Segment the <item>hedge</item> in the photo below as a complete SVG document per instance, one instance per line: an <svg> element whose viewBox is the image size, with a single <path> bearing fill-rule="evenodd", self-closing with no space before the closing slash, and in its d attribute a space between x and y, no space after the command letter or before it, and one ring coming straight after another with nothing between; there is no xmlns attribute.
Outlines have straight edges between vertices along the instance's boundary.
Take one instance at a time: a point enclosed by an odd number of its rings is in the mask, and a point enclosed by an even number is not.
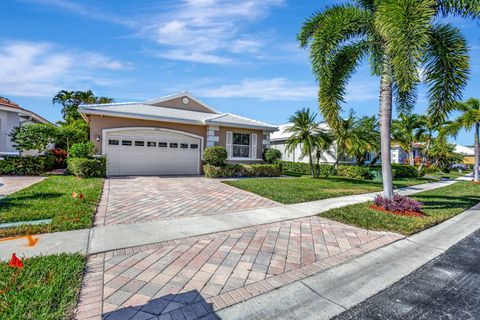
<svg viewBox="0 0 480 320"><path fill-rule="evenodd" d="M84 178L93 177L106 177L106 158L102 157L97 159L81 158L72 158L68 159L68 171L78 177Z"/></svg>
<svg viewBox="0 0 480 320"><path fill-rule="evenodd" d="M372 180L374 177L373 173L372 173L368 167L354 166L347 166L343 165L337 167L337 175L339 176L357 179L361 179Z"/></svg>
<svg viewBox="0 0 480 320"><path fill-rule="evenodd" d="M278 162L282 167L284 172L291 172L309 175L311 174L311 171L309 163L298 162L284 161L280 161ZM320 176L324 176L328 174L332 168L332 165L326 164L321 164L319 165L320 169ZM330 174L335 175L336 175L336 171L334 170L335 171Z"/></svg>
<svg viewBox="0 0 480 320"><path fill-rule="evenodd" d="M203 166L204 173L206 177L215 178L221 178L244 177L277 177L282 174L282 170L280 165L274 164L253 164L249 165L245 164L226 164L222 166L214 166L207 164Z"/></svg>
<svg viewBox="0 0 480 320"><path fill-rule="evenodd" d="M54 168L55 162L54 157L50 155L46 155L44 156L26 156L22 157L18 156L7 156L2 160L0 160L0 174L5 175L39 175L52 170Z"/></svg>
<svg viewBox="0 0 480 320"><path fill-rule="evenodd" d="M392 169L393 177L394 179L403 178L415 178L423 176L425 173L424 169L423 171L419 173L416 167L410 166L408 165L392 164Z"/></svg>

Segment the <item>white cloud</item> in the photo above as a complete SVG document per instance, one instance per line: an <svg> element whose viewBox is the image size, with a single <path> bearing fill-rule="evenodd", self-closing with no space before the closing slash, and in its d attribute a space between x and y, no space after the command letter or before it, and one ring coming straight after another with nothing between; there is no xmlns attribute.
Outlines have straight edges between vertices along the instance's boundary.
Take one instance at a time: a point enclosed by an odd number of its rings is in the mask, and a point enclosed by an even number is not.
<svg viewBox="0 0 480 320"><path fill-rule="evenodd" d="M379 82L372 79L368 79L366 80L360 80L352 81L347 85L345 99L347 103L354 102L378 101L379 97Z"/></svg>
<svg viewBox="0 0 480 320"><path fill-rule="evenodd" d="M147 20L156 22L142 26L140 34L150 38L165 47L159 55L170 59L206 63L223 63L233 60L232 55L256 52L264 45L264 41L259 40L260 36L246 32L245 27L248 23L254 21L267 14L272 7L283 4L284 0L249 0L243 1L221 0L186 0L166 12ZM213 56L217 57L215 59L205 58ZM172 55L172 52L183 54Z"/></svg>
<svg viewBox="0 0 480 320"><path fill-rule="evenodd" d="M97 53L82 53L60 49L56 46L48 43L24 42L11 42L0 44L0 92L7 93L11 96L52 96L58 90L72 87L89 85L93 84L106 86L115 81L97 74L103 70L118 70L127 68L127 65Z"/></svg>
<svg viewBox="0 0 480 320"><path fill-rule="evenodd" d="M198 89L199 95L206 97L221 98L251 98L269 101L292 100L297 100L316 99L317 91L316 86L308 85L304 83L296 82L283 78L274 78L270 79L248 79L235 84L227 84L216 88Z"/></svg>

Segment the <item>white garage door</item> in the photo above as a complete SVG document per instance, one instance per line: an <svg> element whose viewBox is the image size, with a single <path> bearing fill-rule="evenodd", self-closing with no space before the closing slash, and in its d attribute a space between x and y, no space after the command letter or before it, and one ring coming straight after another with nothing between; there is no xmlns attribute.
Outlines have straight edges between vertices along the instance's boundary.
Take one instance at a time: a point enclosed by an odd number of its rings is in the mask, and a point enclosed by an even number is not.
<svg viewBox="0 0 480 320"><path fill-rule="evenodd" d="M200 174L200 139L183 134L174 132L157 130L137 130L127 130L107 132L105 151L107 158L107 175L179 175Z"/></svg>

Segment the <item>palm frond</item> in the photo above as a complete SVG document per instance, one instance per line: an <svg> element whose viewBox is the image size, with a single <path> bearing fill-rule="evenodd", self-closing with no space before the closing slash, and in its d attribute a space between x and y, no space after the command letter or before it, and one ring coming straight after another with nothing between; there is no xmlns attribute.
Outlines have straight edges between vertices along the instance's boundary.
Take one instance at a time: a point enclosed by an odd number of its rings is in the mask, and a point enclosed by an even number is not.
<svg viewBox="0 0 480 320"><path fill-rule="evenodd" d="M390 59L395 79L400 92L409 92L419 83L420 79L418 70L421 63L422 52L428 42L429 38L430 25L435 15L435 11L432 7L433 0L385 0L379 2L375 15L375 25L377 30L384 40L387 53Z"/></svg>
<svg viewBox="0 0 480 320"><path fill-rule="evenodd" d="M460 16L465 18L469 17L470 18L476 19L480 17L480 0L436 0L435 7L438 13L443 16L451 15L455 15Z"/></svg>
<svg viewBox="0 0 480 320"><path fill-rule="evenodd" d="M466 40L458 29L448 24L437 24L432 27L430 34L430 39L425 56L425 82L428 88L427 94L429 101L429 105L427 114L438 122L442 122L447 118L449 113L457 107L457 103L462 97L462 93L467 83L469 74L469 58Z"/></svg>

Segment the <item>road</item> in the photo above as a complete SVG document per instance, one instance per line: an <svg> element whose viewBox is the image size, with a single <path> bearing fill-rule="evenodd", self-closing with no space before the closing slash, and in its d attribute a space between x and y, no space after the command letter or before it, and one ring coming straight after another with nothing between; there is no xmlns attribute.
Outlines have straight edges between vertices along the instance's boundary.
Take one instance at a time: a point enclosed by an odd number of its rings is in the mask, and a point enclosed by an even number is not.
<svg viewBox="0 0 480 320"><path fill-rule="evenodd" d="M480 229L452 247L443 254L385 290L370 298L353 308L346 311L335 318L336 320L353 319L460 319L480 319Z"/></svg>

